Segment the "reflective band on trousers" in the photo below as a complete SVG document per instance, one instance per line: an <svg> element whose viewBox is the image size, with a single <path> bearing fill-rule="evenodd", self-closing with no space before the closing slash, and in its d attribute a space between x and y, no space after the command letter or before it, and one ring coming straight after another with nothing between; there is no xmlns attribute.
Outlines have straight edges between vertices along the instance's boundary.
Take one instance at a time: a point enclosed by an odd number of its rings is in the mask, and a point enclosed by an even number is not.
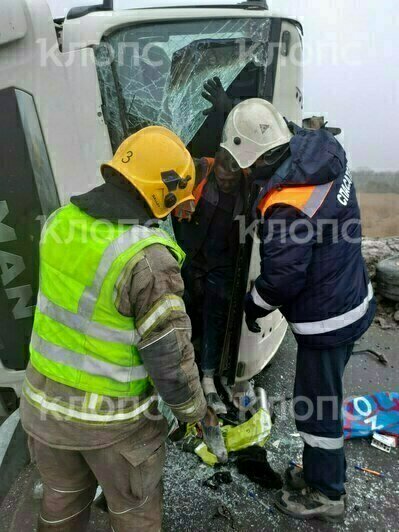
<svg viewBox="0 0 399 532"><path fill-rule="evenodd" d="M115 240L105 249L97 269L94 280L91 286L87 288L82 295L79 304L79 314L89 317L93 315L96 304L104 281L112 265L117 258L135 244L144 239L156 236L171 239L163 230L152 229L142 226L133 226L131 229L124 233Z"/></svg>
<svg viewBox="0 0 399 532"><path fill-rule="evenodd" d="M31 340L31 344L34 350L38 352L44 357L51 361L65 365L90 374L108 378L123 383L128 383L137 380L145 379L148 374L143 366L131 366L127 367L121 366L100 360L87 354L80 354L73 351L49 342L40 337L33 331Z"/></svg>
<svg viewBox="0 0 399 532"><path fill-rule="evenodd" d="M354 323L363 317L368 312L369 304L373 297L373 290L371 282L368 287L368 295L359 306L341 315L328 319L315 322L299 323L290 323L293 332L302 335L308 335L321 334L341 329Z"/></svg>
<svg viewBox="0 0 399 532"><path fill-rule="evenodd" d="M84 508L74 514L60 520L52 520L54 521L46 520L40 513L40 520L47 524L52 525L62 524L63 523L79 515L89 507L92 503L94 499L88 503Z"/></svg>
<svg viewBox="0 0 399 532"><path fill-rule="evenodd" d="M278 308L280 307L274 306L273 306L264 301L263 299L258 292L256 288L256 286L254 286L251 293L253 298L254 303L259 307L264 309L268 311L273 311L277 309Z"/></svg>
<svg viewBox="0 0 399 532"><path fill-rule="evenodd" d="M128 345L134 345L138 343L139 338L136 330L122 330L114 329L104 325L94 322L87 318L79 314L75 314L57 305L49 300L44 294L39 292L37 303L37 308L41 313L62 324L74 330L101 340Z"/></svg>
<svg viewBox="0 0 399 532"><path fill-rule="evenodd" d="M344 436L337 438L330 438L317 436L303 432L299 432L300 436L301 436L305 443L314 448L319 448L329 450L334 450L341 449L344 445Z"/></svg>

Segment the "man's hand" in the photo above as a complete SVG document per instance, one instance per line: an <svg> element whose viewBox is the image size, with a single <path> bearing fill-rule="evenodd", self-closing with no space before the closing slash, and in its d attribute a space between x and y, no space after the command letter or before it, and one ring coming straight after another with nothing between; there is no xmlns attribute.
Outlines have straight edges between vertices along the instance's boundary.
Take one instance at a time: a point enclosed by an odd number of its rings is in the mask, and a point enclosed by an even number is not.
<svg viewBox="0 0 399 532"><path fill-rule="evenodd" d="M213 106L203 111L203 114L206 116L214 112L220 113L229 114L233 107L233 103L225 91L219 78L215 77L205 82L204 86L204 90L202 93L203 98L210 102Z"/></svg>
<svg viewBox="0 0 399 532"><path fill-rule="evenodd" d="M245 297L245 302L244 306L245 316L246 323L249 330L250 331L257 334L261 332L261 328L257 322L257 319L268 314L264 310L257 306L253 300L251 293L247 293Z"/></svg>
<svg viewBox="0 0 399 532"><path fill-rule="evenodd" d="M215 413L209 406L205 416L201 422L201 426L203 434L203 439L209 450L209 451L215 455L220 463L226 463L228 460L228 455L220 428L218 419Z"/></svg>

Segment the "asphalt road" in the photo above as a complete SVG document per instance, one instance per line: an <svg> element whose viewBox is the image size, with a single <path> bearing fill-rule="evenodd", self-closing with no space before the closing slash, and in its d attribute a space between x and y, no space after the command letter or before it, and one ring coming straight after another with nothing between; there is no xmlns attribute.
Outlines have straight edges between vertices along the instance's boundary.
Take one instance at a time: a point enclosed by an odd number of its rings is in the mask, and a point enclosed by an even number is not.
<svg viewBox="0 0 399 532"><path fill-rule="evenodd" d="M308 522L297 522L278 512L273 505L274 491L260 488L238 473L233 463L221 469L230 469L233 476L233 484L221 486L216 492L202 485L203 481L213 474L213 469L201 464L196 456L181 452L172 445L168 446L167 466L165 473L164 521L163 530L168 531L289 531L293 530L326 531L331 530L373 532L398 530L399 512L399 448L388 455L370 446L369 440L347 441L348 479L347 489L349 496L347 515L344 523L333 527L316 521ZM385 367L370 355L352 356L345 377L345 396L362 395L378 391L399 391L399 340L397 330L382 330L374 325L355 349L374 348L384 353L390 363ZM0 530L15 532L36 531L35 524L39 502L32 497L33 486L38 476L34 467L28 466L22 472L2 505L0 513ZM267 445L269 460L274 469L282 474L290 459L300 460L301 446L292 417L289 413L290 401L284 401L275 407L276 418L271 437ZM289 332L271 365L255 380L276 400L291 396L295 366L295 341ZM89 532L109 532L107 514L94 507ZM384 479L358 472L353 468L356 463L385 473Z"/></svg>

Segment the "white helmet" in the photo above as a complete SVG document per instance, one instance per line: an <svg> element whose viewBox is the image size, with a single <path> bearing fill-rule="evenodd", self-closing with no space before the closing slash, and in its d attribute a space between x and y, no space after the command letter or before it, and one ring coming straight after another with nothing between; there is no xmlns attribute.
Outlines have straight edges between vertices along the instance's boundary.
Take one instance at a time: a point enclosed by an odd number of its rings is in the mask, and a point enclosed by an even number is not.
<svg viewBox="0 0 399 532"><path fill-rule="evenodd" d="M229 152L237 162L241 168L248 168L254 164L257 159L267 152L288 143L293 136L288 127L283 117L271 103L263 99L253 98L240 103L230 112L225 124L221 146Z"/></svg>

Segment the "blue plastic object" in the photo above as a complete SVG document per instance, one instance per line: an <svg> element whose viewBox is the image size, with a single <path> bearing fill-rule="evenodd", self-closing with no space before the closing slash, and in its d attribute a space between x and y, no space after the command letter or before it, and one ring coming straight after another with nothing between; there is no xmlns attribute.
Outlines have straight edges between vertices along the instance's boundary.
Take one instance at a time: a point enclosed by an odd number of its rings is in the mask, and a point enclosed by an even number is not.
<svg viewBox="0 0 399 532"><path fill-rule="evenodd" d="M344 414L344 434L346 439L365 437L371 436L374 432L385 431L399 435L399 392L380 392L372 395L363 396L352 398L345 400L343 408Z"/></svg>

